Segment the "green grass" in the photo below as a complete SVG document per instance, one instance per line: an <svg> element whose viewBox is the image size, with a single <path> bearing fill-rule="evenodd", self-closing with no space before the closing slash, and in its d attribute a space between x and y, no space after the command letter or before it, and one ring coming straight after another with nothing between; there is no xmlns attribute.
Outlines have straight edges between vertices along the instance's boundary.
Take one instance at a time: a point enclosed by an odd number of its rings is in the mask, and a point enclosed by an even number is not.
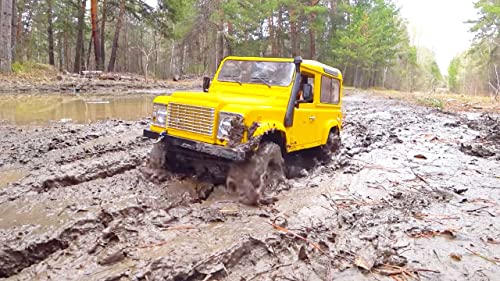
<svg viewBox="0 0 500 281"><path fill-rule="evenodd" d="M423 98L417 98L417 102L422 105L426 106L431 107L442 109L444 108L444 104L443 100L435 98L432 98L427 97Z"/></svg>

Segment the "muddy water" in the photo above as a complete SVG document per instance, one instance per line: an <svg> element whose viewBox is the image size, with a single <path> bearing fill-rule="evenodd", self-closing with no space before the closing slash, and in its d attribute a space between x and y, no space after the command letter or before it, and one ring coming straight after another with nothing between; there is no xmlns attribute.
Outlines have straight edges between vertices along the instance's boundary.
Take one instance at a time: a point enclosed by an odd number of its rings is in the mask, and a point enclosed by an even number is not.
<svg viewBox="0 0 500 281"><path fill-rule="evenodd" d="M241 205L236 194L228 194L224 186L216 186L207 200L202 200L189 190L210 185L179 174L153 183L143 172L151 143L139 137L147 121L99 121L86 124L53 123L25 128L1 123L0 162L5 170L23 168L28 174L0 191L0 277L12 280L333 280L497 280L500 273L500 191L500 166L496 142L498 119L490 116L464 116L377 98L363 93L345 97L345 128L342 134L343 150L331 163L306 169L303 177L294 179L273 193L279 201L271 205L252 207ZM476 148L486 146L494 153L484 153Z"/></svg>
<svg viewBox="0 0 500 281"><path fill-rule="evenodd" d="M17 182L17 181L22 179L27 173L27 172L22 169L15 169L1 170L0 168L0 189L4 188L6 186L11 183Z"/></svg>
<svg viewBox="0 0 500 281"><path fill-rule="evenodd" d="M95 96L68 94L64 95L0 95L0 121L2 121L18 125L37 124L44 124L52 121L59 122L89 123L101 120L113 119L130 120L135 120L149 116L152 111L152 101L155 96L154 94L141 95L137 94L132 94L125 96L109 96L103 95Z"/></svg>

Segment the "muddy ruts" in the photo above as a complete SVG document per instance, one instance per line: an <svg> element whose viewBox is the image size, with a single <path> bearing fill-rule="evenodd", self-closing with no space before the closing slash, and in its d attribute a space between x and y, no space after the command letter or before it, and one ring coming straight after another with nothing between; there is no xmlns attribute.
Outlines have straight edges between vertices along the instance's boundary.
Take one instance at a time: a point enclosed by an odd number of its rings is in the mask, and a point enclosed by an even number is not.
<svg viewBox="0 0 500 281"><path fill-rule="evenodd" d="M77 242L79 237L101 232L105 228L106 228L113 219L133 214L137 215L137 210L129 211L130 207L111 214L102 210L96 218L83 219L70 224L67 228L65 228L59 233L42 241L26 241L14 248L8 245L4 245L0 250L0 277L2 278L11 276L16 274L25 268L27 268L44 260L54 253L67 248L73 243ZM142 213L142 208L138 210Z"/></svg>
<svg viewBox="0 0 500 281"><path fill-rule="evenodd" d="M104 157L110 159L98 159L89 164L82 165L78 162L64 166L59 170L46 175L41 176L39 180L32 185L34 189L40 192L49 190L53 188L57 188L71 186L98 179L102 179L126 172L135 168L140 165L143 161L144 156L141 154L127 154L125 151L114 155L108 154Z"/></svg>

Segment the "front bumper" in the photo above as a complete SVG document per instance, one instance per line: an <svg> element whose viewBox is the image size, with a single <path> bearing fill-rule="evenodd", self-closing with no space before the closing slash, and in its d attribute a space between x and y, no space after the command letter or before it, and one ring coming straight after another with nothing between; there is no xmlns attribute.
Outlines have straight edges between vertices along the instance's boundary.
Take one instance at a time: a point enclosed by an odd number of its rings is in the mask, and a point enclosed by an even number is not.
<svg viewBox="0 0 500 281"><path fill-rule="evenodd" d="M246 152L236 148L231 148L189 140L168 135L165 136L163 141L167 142L169 146L172 146L176 149L185 150L202 153L208 155L233 161L244 161L246 158ZM149 138L153 139L157 139L161 136L159 133L146 129L143 130L143 136Z"/></svg>

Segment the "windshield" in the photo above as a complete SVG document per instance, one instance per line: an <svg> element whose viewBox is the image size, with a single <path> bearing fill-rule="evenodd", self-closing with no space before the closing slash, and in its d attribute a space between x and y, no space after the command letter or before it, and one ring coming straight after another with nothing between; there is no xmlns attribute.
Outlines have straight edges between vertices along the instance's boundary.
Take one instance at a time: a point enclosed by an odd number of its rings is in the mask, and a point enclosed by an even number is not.
<svg viewBox="0 0 500 281"><path fill-rule="evenodd" d="M269 86L289 86L292 80L295 66L292 62L276 62L252 61L226 60L222 67L218 77L218 81L225 82L249 83L262 84Z"/></svg>

